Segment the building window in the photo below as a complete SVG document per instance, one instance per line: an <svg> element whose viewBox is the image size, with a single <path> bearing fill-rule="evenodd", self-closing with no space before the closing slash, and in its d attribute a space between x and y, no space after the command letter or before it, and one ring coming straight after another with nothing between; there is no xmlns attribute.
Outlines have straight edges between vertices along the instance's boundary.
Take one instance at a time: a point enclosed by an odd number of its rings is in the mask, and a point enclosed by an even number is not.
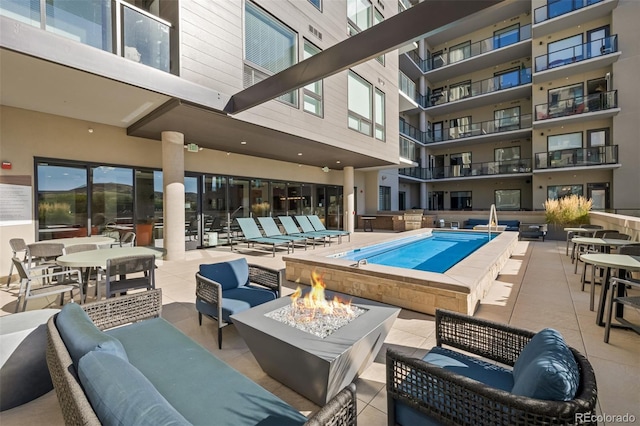
<svg viewBox="0 0 640 426"><path fill-rule="evenodd" d="M449 64L451 64L465 59L471 57L471 41L466 41L468 42L461 43L455 46L451 47L449 54Z"/></svg>
<svg viewBox="0 0 640 426"><path fill-rule="evenodd" d="M303 107L306 112L322 117L323 115L323 84L322 79L313 83L304 86L303 91ZM320 49L305 40L304 41L303 59L307 59L321 52Z"/></svg>
<svg viewBox="0 0 640 426"><path fill-rule="evenodd" d="M381 12L374 8L374 25L376 25L380 23L384 20L384 17ZM375 59L383 65L385 65L385 56L384 54L377 57Z"/></svg>
<svg viewBox="0 0 640 426"><path fill-rule="evenodd" d="M450 163L452 172L452 176L456 177L463 176L469 176L471 173L472 152L464 152L462 153L451 154L450 159Z"/></svg>
<svg viewBox="0 0 640 426"><path fill-rule="evenodd" d="M451 191L450 196L451 210L470 210L472 207L472 191Z"/></svg>
<svg viewBox="0 0 640 426"><path fill-rule="evenodd" d="M449 93L449 101L454 101L468 97L471 95L471 80L459 83L450 86Z"/></svg>
<svg viewBox="0 0 640 426"><path fill-rule="evenodd" d="M582 60L583 58L582 34L578 34L555 42L549 43L547 48L548 56L548 68L552 68L574 62L578 60Z"/></svg>
<svg viewBox="0 0 640 426"><path fill-rule="evenodd" d="M349 70L348 79L348 127L362 133L372 136L372 85L353 72Z"/></svg>
<svg viewBox="0 0 640 426"><path fill-rule="evenodd" d="M385 186L379 186L379 210L381 211L385 210L387 211L391 210L391 187Z"/></svg>
<svg viewBox="0 0 640 426"><path fill-rule="evenodd" d="M375 119L375 138L385 142L385 94L381 91L379 89L375 89L375 103L374 101L375 111L374 115Z"/></svg>
<svg viewBox="0 0 640 426"><path fill-rule="evenodd" d="M520 210L521 206L521 192L518 188L514 190L495 190L495 201L496 209L501 210Z"/></svg>
<svg viewBox="0 0 640 426"><path fill-rule="evenodd" d="M315 6L318 10L322 10L322 1L320 0L309 0L309 2Z"/></svg>
<svg viewBox="0 0 640 426"><path fill-rule="evenodd" d="M372 3L368 0L347 0L347 16L350 29L349 30L350 36L355 30L355 33L368 29L372 26Z"/></svg>
<svg viewBox="0 0 640 426"><path fill-rule="evenodd" d="M456 118L450 120L449 135L450 139L455 139L468 136L471 134L471 116L462 117Z"/></svg>
<svg viewBox="0 0 640 426"><path fill-rule="evenodd" d="M576 132L578 133L573 133L551 136L547 137L548 151L554 151L561 150L582 148L582 132Z"/></svg>
<svg viewBox="0 0 640 426"><path fill-rule="evenodd" d="M250 2L245 2L245 44L244 87L248 87L265 79L269 76L279 72L297 63L297 36L295 32ZM278 97L278 100L292 105L297 106L297 90Z"/></svg>
<svg viewBox="0 0 640 426"><path fill-rule="evenodd" d="M518 146L516 147L498 148L494 150L494 159L496 162L500 162L516 160L520 160L520 147Z"/></svg>
<svg viewBox="0 0 640 426"><path fill-rule="evenodd" d="M555 185L553 186L548 186L547 189L548 194L547 199L560 199L568 196L573 195L583 196L583 185Z"/></svg>
<svg viewBox="0 0 640 426"><path fill-rule="evenodd" d="M495 130L500 132L505 131L516 130L520 128L520 107L513 107L511 108L503 109L494 111Z"/></svg>
<svg viewBox="0 0 640 426"><path fill-rule="evenodd" d="M496 49L510 45L515 43L519 41L519 23L514 25L510 26L494 32L493 43L493 48Z"/></svg>

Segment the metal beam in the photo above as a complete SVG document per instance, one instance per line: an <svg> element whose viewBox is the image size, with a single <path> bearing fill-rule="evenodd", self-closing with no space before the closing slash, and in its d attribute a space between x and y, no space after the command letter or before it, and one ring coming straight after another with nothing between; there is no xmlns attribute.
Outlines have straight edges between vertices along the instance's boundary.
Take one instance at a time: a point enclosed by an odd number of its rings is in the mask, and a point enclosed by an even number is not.
<svg viewBox="0 0 640 426"><path fill-rule="evenodd" d="M419 40L429 33L505 0L425 0L411 8L390 18L327 49L233 95L223 110L229 113L235 114L275 98L281 95L332 75L401 47L411 42Z"/></svg>

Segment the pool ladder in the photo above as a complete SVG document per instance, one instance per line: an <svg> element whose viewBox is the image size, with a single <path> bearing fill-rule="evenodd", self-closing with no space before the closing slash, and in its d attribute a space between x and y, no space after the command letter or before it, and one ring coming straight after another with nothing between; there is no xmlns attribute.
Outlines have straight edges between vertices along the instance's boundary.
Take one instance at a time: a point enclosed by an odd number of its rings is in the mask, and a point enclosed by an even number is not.
<svg viewBox="0 0 640 426"><path fill-rule="evenodd" d="M497 232L498 228L498 219L495 204L492 204L490 210L489 220L488 225L488 236L490 241L491 239L491 231L492 225L494 225Z"/></svg>
<svg viewBox="0 0 640 426"><path fill-rule="evenodd" d="M361 259L357 261L357 263L351 265L352 267L356 267L357 268L364 265L367 265L368 263L367 259Z"/></svg>

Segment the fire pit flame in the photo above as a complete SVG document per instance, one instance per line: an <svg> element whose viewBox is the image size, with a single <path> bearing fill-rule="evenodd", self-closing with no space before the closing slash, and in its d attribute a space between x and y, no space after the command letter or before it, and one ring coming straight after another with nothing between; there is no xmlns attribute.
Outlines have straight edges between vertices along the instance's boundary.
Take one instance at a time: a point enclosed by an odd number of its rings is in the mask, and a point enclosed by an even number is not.
<svg viewBox="0 0 640 426"><path fill-rule="evenodd" d="M325 295L325 285L320 275L314 271L311 273L312 283L311 289L303 298L300 286L291 296L292 304L264 315L266 316L322 338L326 337L338 329L347 324L365 312L367 310L352 305L350 301L345 302L336 297L329 301Z"/></svg>

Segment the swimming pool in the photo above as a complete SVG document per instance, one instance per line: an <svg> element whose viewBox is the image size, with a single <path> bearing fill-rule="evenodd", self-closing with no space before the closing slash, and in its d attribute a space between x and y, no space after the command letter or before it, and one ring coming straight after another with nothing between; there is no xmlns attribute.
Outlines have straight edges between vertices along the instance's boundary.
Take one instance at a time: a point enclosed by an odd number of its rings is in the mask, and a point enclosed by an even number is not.
<svg viewBox="0 0 640 426"><path fill-rule="evenodd" d="M368 263L441 273L445 272L489 241L488 233L435 232L431 234L423 234L356 249L330 256L356 261L366 259Z"/></svg>

